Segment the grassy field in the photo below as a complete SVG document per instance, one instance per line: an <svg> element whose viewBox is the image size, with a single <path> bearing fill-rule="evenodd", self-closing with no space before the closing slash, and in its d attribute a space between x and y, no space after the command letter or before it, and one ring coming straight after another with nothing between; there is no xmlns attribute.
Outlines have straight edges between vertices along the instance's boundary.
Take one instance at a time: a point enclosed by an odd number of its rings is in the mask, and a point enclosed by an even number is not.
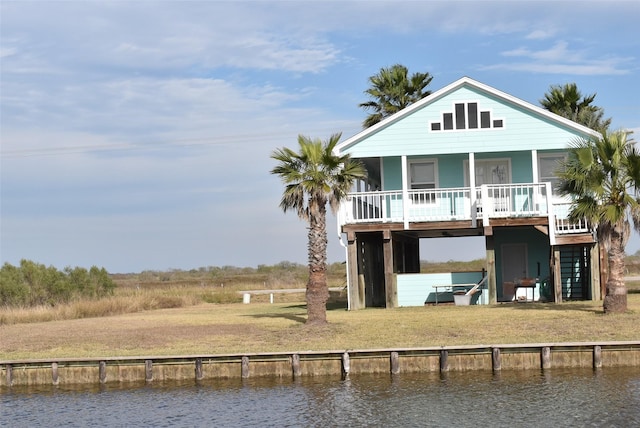
<svg viewBox="0 0 640 428"><path fill-rule="evenodd" d="M268 294L252 295L251 304L242 304L242 290L305 288L306 267L283 263L279 265L254 268L211 268L188 271L148 272L113 276L117 286L114 295L95 300L77 300L65 304L24 308L0 307L0 360L66 357L76 357L207 354L228 353L418 347L447 345L587 341L640 340L640 282L629 282L629 310L626 314L604 316L601 302L571 302L558 305L532 303L461 307L446 305L390 309L372 309L348 312L344 296L329 303L329 326L318 328L305 327L306 312L304 293L274 294L275 302L270 304ZM437 264L424 265L422 271L479 270L483 261ZM334 264L329 269L329 286L344 287L344 265ZM630 264L635 274L640 264Z"/></svg>
<svg viewBox="0 0 640 428"><path fill-rule="evenodd" d="M138 308L133 312L114 315L44 321L17 322L0 325L0 360L69 357L213 354L288 351L392 348L450 345L633 340L640 340L640 284L630 284L629 312L621 315L603 315L601 302L574 302L559 304L528 303L459 307L448 305L387 309L371 309L347 312L342 301L332 303L328 312L329 325L317 328L305 326L306 311L302 294L277 295L275 304L253 300L251 304L233 303L200 303L192 296L203 291L198 287L186 286L181 289L168 287L163 294L130 288L128 296L114 296L120 303L134 305L137 293L157 302L164 300L165 308ZM180 298L191 303L178 305Z"/></svg>

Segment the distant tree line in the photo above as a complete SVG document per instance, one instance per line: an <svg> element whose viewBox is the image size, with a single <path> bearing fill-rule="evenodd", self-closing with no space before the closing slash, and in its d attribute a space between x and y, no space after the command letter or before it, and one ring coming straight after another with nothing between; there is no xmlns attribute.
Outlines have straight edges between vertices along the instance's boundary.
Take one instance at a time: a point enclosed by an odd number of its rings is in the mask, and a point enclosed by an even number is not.
<svg viewBox="0 0 640 428"><path fill-rule="evenodd" d="M17 267L6 262L0 269L0 306L23 306L52 305L68 302L75 298L97 298L112 294L116 286L105 269L94 266L88 270L81 267L67 267L60 271L52 266L48 267L42 264L23 259Z"/></svg>
<svg viewBox="0 0 640 428"><path fill-rule="evenodd" d="M256 267L244 267L228 265L220 266L206 266L188 270L176 269L171 269L163 271L157 270L146 270L139 273L117 274L110 275L116 282L125 281L134 281L140 284L151 285L169 284L173 283L190 284L194 283L230 286L240 284L247 286L276 286L287 285L298 287L304 283L308 274L308 266L299 263L287 261L282 261L273 265L260 264ZM345 272L345 264L340 262L336 262L327 265L327 272L332 280L332 284L344 282Z"/></svg>

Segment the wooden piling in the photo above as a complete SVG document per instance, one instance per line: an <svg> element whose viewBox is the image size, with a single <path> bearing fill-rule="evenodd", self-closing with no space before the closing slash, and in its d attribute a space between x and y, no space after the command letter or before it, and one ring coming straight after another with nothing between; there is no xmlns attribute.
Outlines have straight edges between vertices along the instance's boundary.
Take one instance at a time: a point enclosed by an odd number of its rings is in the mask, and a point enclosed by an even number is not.
<svg viewBox="0 0 640 428"><path fill-rule="evenodd" d="M551 367L551 352L550 347L546 346L545 346L541 348L541 367L543 370L550 369Z"/></svg>
<svg viewBox="0 0 640 428"><path fill-rule="evenodd" d="M13 368L11 364L6 364L5 368L6 370L6 385L10 387L11 386L13 385Z"/></svg>
<svg viewBox="0 0 640 428"><path fill-rule="evenodd" d="M602 368L602 349L600 345L595 345L593 348L593 367L594 369L598 369Z"/></svg>
<svg viewBox="0 0 640 428"><path fill-rule="evenodd" d="M107 378L106 369L106 361L100 361L99 364L99 383L102 384L106 383Z"/></svg>
<svg viewBox="0 0 640 428"><path fill-rule="evenodd" d="M145 381L148 382L152 382L153 380L153 361L149 359L145 360Z"/></svg>
<svg viewBox="0 0 640 428"><path fill-rule="evenodd" d="M195 379L198 381L203 379L203 375L202 358L196 358L195 363Z"/></svg>
<svg viewBox="0 0 640 428"><path fill-rule="evenodd" d="M52 362L51 367L52 381L53 385L57 385L59 384L58 367L58 363L56 362Z"/></svg>
<svg viewBox="0 0 640 428"><path fill-rule="evenodd" d="M391 373L395 375L400 373L399 356L398 352L393 350L390 354L390 369Z"/></svg>
<svg viewBox="0 0 640 428"><path fill-rule="evenodd" d="M448 357L448 352L445 348L440 351L440 371L443 372L448 372L449 370Z"/></svg>
<svg viewBox="0 0 640 428"><path fill-rule="evenodd" d="M492 370L495 371L499 371L502 369L501 360L501 353L500 348L496 347L492 347L491 352L492 350Z"/></svg>
<svg viewBox="0 0 640 428"><path fill-rule="evenodd" d="M241 363L241 378L245 379L249 378L250 374L249 365L249 357L247 356L242 356Z"/></svg>
<svg viewBox="0 0 640 428"><path fill-rule="evenodd" d="M349 376L350 370L350 357L348 352L344 352L342 355L342 374L343 378L347 378Z"/></svg>
<svg viewBox="0 0 640 428"><path fill-rule="evenodd" d="M296 378L300 377L301 373L300 362L300 355L296 353L291 356L291 360L292 372L293 377Z"/></svg>

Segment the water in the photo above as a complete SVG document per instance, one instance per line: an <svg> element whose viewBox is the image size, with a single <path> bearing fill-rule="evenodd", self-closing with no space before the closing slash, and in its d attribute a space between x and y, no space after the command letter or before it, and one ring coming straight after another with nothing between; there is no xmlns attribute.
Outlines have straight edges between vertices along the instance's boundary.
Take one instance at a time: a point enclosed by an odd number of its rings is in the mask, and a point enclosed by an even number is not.
<svg viewBox="0 0 640 428"><path fill-rule="evenodd" d="M253 379L179 383L159 383L147 385L88 387L19 387L0 389L0 425L14 427L55 426L84 427L122 426L133 427L190 427L195 426L238 427L380 427L384 426L401 427L619 427L640 426L640 368L608 369L595 372L591 370L508 371L498 374L475 372L441 374L360 375L344 380L333 377L318 377L293 380Z"/></svg>

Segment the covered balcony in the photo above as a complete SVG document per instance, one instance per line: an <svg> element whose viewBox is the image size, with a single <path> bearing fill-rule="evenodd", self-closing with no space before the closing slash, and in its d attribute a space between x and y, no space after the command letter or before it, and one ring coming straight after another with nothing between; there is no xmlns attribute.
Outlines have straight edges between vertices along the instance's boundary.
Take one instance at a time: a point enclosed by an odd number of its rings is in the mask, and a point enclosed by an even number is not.
<svg viewBox="0 0 640 428"><path fill-rule="evenodd" d="M338 220L340 226L355 224L378 223L403 223L407 229L410 223L423 222L435 222L468 221L474 227L491 225L499 219L528 218L548 218L549 234L553 241L556 235L586 233L590 231L586 221L570 222L568 216L571 202L552 193L551 182L490 185L482 185L473 190L469 187L414 190L410 189L391 191L371 191L351 193L341 207Z"/></svg>

